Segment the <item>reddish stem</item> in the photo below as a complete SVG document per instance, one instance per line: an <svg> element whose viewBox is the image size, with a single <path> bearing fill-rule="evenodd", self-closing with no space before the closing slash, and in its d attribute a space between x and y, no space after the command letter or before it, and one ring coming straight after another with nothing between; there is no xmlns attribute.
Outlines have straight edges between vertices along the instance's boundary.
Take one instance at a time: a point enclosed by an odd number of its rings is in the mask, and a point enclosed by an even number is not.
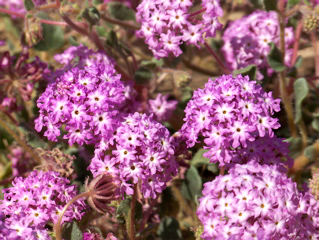
<svg viewBox="0 0 319 240"><path fill-rule="evenodd" d="M0 12L7 13L7 14L22 18L26 17L25 16L24 14L19 13L9 10L0 8Z"/></svg>
<svg viewBox="0 0 319 240"><path fill-rule="evenodd" d="M204 44L206 48L215 59L223 71L224 73L229 74L230 74L230 72L223 63L219 57L209 45L205 40Z"/></svg>
<svg viewBox="0 0 319 240"><path fill-rule="evenodd" d="M201 13L206 11L206 8L205 8L203 9L202 9L193 13L189 15L189 18L193 18L192 17L197 15Z"/></svg>
<svg viewBox="0 0 319 240"><path fill-rule="evenodd" d="M291 64L294 65L296 61L297 57L298 50L299 44L299 39L301 34L302 28L302 24L303 26L302 20L299 20L295 33L295 36L293 49L293 53L291 61Z"/></svg>
<svg viewBox="0 0 319 240"><path fill-rule="evenodd" d="M144 215L142 221L140 225L139 232L143 231L147 222L147 221L149 218L150 214L151 214L154 207L157 202L158 197L157 195L156 199L152 199L150 203L150 205L147 211Z"/></svg>

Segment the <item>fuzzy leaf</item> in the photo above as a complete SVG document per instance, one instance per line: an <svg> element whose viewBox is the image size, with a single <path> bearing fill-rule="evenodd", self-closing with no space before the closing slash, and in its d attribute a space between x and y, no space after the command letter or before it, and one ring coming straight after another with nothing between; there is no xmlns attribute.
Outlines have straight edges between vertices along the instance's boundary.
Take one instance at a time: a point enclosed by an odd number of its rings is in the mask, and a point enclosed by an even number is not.
<svg viewBox="0 0 319 240"><path fill-rule="evenodd" d="M305 78L299 78L294 82L294 86L295 102L296 108L295 119L295 123L299 123L302 119L302 103L303 101L306 97L309 92L309 90L307 82Z"/></svg>
<svg viewBox="0 0 319 240"><path fill-rule="evenodd" d="M62 237L63 239L74 240L82 240L82 238L83 236L81 231L78 226L77 222L71 222L73 223L68 223L64 224L67 225L63 228Z"/></svg>
<svg viewBox="0 0 319 240"><path fill-rule="evenodd" d="M68 39L69 43L73 46L78 46L79 44L78 42L77 44L76 38L73 36L69 36Z"/></svg>
<svg viewBox="0 0 319 240"><path fill-rule="evenodd" d="M143 66L142 66L137 69L137 70L134 74L134 78L136 83L141 85L148 84L150 80L153 76L152 72L147 67Z"/></svg>
<svg viewBox="0 0 319 240"><path fill-rule="evenodd" d="M106 42L107 44L115 49L119 49L119 42L115 31L113 30L111 30L107 32L106 35Z"/></svg>
<svg viewBox="0 0 319 240"><path fill-rule="evenodd" d="M270 66L272 68L276 71L279 72L283 71L285 68L285 67L282 61L282 54L281 52L273 42L269 43L269 44L271 48L270 52L267 59Z"/></svg>
<svg viewBox="0 0 319 240"><path fill-rule="evenodd" d="M292 7L300 3L300 0L288 0L288 7Z"/></svg>
<svg viewBox="0 0 319 240"><path fill-rule="evenodd" d="M195 167L199 167L203 165L205 165L207 166L207 170L212 171L210 172L216 173L218 172L218 168L216 164L215 163L211 163L209 159L203 156L204 153L208 151L206 150L205 150L202 148L196 152L191 161L190 164Z"/></svg>
<svg viewBox="0 0 319 240"><path fill-rule="evenodd" d="M122 200L119 206L116 211L116 219L121 223L123 223L128 219L130 212L132 197L130 196L129 195L126 199ZM142 216L142 206L140 202L136 201L135 210L135 220L139 220Z"/></svg>
<svg viewBox="0 0 319 240"><path fill-rule="evenodd" d="M315 146L308 146L308 147L304 149L304 155L309 159L312 161L315 161L316 159L316 151L314 147Z"/></svg>
<svg viewBox="0 0 319 240"><path fill-rule="evenodd" d="M35 49L41 51L51 51L60 48L64 43L64 33L61 27L59 26L52 25L46 24L42 24L43 32L43 40L42 40L34 46ZM42 19L51 19L44 13L39 12L37 16L41 18Z"/></svg>
<svg viewBox="0 0 319 240"><path fill-rule="evenodd" d="M264 0L264 3L266 11L275 11L277 8L277 0Z"/></svg>
<svg viewBox="0 0 319 240"><path fill-rule="evenodd" d="M163 64L163 59L158 60L154 58L151 59L153 60L147 61L149 60L145 60L141 62L141 66L147 67L148 68L152 70L153 70L157 67L161 67Z"/></svg>
<svg viewBox="0 0 319 240"><path fill-rule="evenodd" d="M295 66L298 70L299 66L300 68L302 64L302 60L303 60L301 56L298 56L298 57L294 65L294 68Z"/></svg>
<svg viewBox="0 0 319 240"><path fill-rule="evenodd" d="M24 5L26 10L29 11L34 9L34 4L32 0L24 0Z"/></svg>
<svg viewBox="0 0 319 240"><path fill-rule="evenodd" d="M95 25L99 23L100 18L100 14L98 10L94 7L91 7L87 8L83 11L82 16L85 19L92 25Z"/></svg>
<svg viewBox="0 0 319 240"><path fill-rule="evenodd" d="M298 138L291 137L287 139L284 141L289 142L289 156L293 158L294 158L299 155L302 150L302 142L301 138L298 137Z"/></svg>
<svg viewBox="0 0 319 240"><path fill-rule="evenodd" d="M319 114L318 113L314 113L316 114L313 114L314 118L312 122L312 127L317 131L319 131Z"/></svg>
<svg viewBox="0 0 319 240"><path fill-rule="evenodd" d="M202 187L202 181L197 170L194 166L192 166L187 170L185 179L183 180L181 188L181 192L184 197L185 198L191 201L195 201L195 196L197 195L201 195Z"/></svg>
<svg viewBox="0 0 319 240"><path fill-rule="evenodd" d="M131 9L124 5L118 2L111 2L108 4L108 8L111 16L117 19L122 20L131 20L135 21L135 12Z"/></svg>
<svg viewBox="0 0 319 240"><path fill-rule="evenodd" d="M160 239L163 240L176 240L183 239L182 236L182 235L178 221L174 218L170 217L165 217L161 222L159 225L157 233L158 234Z"/></svg>
<svg viewBox="0 0 319 240"><path fill-rule="evenodd" d="M237 75L242 74L240 75L244 76L248 75L250 79L250 80L254 80L256 79L257 69L256 65L250 65L246 67L238 70L233 71L234 76L235 75Z"/></svg>

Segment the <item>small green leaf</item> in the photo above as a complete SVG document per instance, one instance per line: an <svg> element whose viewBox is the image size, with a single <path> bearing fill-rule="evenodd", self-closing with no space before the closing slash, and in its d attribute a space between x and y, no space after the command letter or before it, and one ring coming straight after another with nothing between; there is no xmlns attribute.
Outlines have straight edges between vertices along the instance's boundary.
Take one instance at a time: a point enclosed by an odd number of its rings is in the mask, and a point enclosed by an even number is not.
<svg viewBox="0 0 319 240"><path fill-rule="evenodd" d="M116 211L116 219L121 223L123 223L128 220L126 219L129 217L131 205L132 197L130 196L129 195L126 199L122 200L119 206ZM142 206L140 202L136 201L135 210L135 220L139 221L138 220L142 217Z"/></svg>
<svg viewBox="0 0 319 240"><path fill-rule="evenodd" d="M107 32L105 27L103 26L96 26L96 29L98 36L103 37L107 35Z"/></svg>
<svg viewBox="0 0 319 240"><path fill-rule="evenodd" d="M150 80L153 76L153 75L150 69L149 69L146 67L142 66L138 68L134 75L135 82L138 84L145 85L143 84L148 84Z"/></svg>
<svg viewBox="0 0 319 240"><path fill-rule="evenodd" d="M152 70L153 70L157 67L161 67L162 66L164 62L163 63L163 59L158 60L154 58L151 59L153 60L147 61L149 60L145 60L141 62L141 66L147 67L148 68Z"/></svg>
<svg viewBox="0 0 319 240"><path fill-rule="evenodd" d="M312 122L312 127L317 131L319 131L319 114L318 113L314 113L313 116L314 118Z"/></svg>
<svg viewBox="0 0 319 240"><path fill-rule="evenodd" d="M266 11L273 11L277 10L277 0L264 0L264 3Z"/></svg>
<svg viewBox="0 0 319 240"><path fill-rule="evenodd" d="M41 51L51 51L60 48L64 43L64 33L61 27L59 26L52 25L46 24L42 24L43 32L43 39L39 43L34 46L35 49ZM38 17L42 19L51 19L44 13L41 12L37 14Z"/></svg>
<svg viewBox="0 0 319 240"><path fill-rule="evenodd" d="M210 162L211 161L207 158L203 156L204 153L208 151L209 150L206 150L202 148L198 150L194 155L190 163L192 165L195 167L198 167L204 164L209 164Z"/></svg>
<svg viewBox="0 0 319 240"><path fill-rule="evenodd" d="M118 2L110 2L108 5L109 11L111 16L117 19L122 20L131 20L135 21L135 12L130 8Z"/></svg>
<svg viewBox="0 0 319 240"><path fill-rule="evenodd" d="M302 60L303 60L301 56L298 56L298 57L294 65L294 68L295 66L298 70L299 66L300 68L302 64Z"/></svg>
<svg viewBox="0 0 319 240"><path fill-rule="evenodd" d="M250 80L254 80L256 79L257 69L256 65L250 65L244 68L233 71L234 76L235 75L237 75L242 74L240 75L245 76L248 75L250 79Z"/></svg>
<svg viewBox="0 0 319 240"><path fill-rule="evenodd" d="M299 123L302 119L302 103L303 101L306 97L309 92L309 90L307 82L305 78L298 78L294 83L295 104L296 109L295 118L295 123Z"/></svg>
<svg viewBox="0 0 319 240"><path fill-rule="evenodd" d="M273 42L269 43L269 44L271 47L270 54L269 52L268 58L268 62L271 68L273 68L275 71L280 72L284 70L285 68L285 67L282 61L282 54L281 52Z"/></svg>
<svg viewBox="0 0 319 240"><path fill-rule="evenodd" d="M175 218L169 217L165 217L161 222L159 225L157 233L158 234L160 239L163 240L178 240L183 239L181 230L178 222Z"/></svg>
<svg viewBox="0 0 319 240"><path fill-rule="evenodd" d="M63 226L62 238L64 239L73 240L82 240L82 238L83 236L81 231L78 226L77 222L74 222L70 223L66 223L64 228Z"/></svg>
<svg viewBox="0 0 319 240"><path fill-rule="evenodd" d="M197 170L194 166L192 166L187 170L185 179L183 180L181 188L181 192L184 197L185 198L191 201L195 201L195 196L197 195L201 195L202 187L202 181Z"/></svg>
<svg viewBox="0 0 319 240"><path fill-rule="evenodd" d="M29 11L34 9L34 4L32 0L24 0L24 5L26 10Z"/></svg>
<svg viewBox="0 0 319 240"><path fill-rule="evenodd" d="M300 0L288 0L288 7L292 7L300 3Z"/></svg>
<svg viewBox="0 0 319 240"><path fill-rule="evenodd" d="M86 8L82 13L82 17L88 21L91 25L95 25L99 23L100 18L100 14L98 10L95 7L91 6L93 7Z"/></svg>
<svg viewBox="0 0 319 240"><path fill-rule="evenodd" d="M289 155L291 158L295 158L296 156L300 155L300 154L302 150L302 142L301 138L298 137L298 138L291 137L285 140L285 141L289 143Z"/></svg>
<svg viewBox="0 0 319 240"><path fill-rule="evenodd" d="M73 46L78 46L79 44L78 42L77 44L76 38L73 36L69 36L68 39L69 43Z"/></svg>
<svg viewBox="0 0 319 240"><path fill-rule="evenodd" d="M312 161L315 161L316 159L316 155L317 157L316 151L314 147L315 146L308 146L308 147L304 149L304 155L309 159Z"/></svg>
<svg viewBox="0 0 319 240"><path fill-rule="evenodd" d="M120 48L119 47L119 42L115 31L113 30L111 30L107 32L106 37L106 43L110 46L116 49Z"/></svg>

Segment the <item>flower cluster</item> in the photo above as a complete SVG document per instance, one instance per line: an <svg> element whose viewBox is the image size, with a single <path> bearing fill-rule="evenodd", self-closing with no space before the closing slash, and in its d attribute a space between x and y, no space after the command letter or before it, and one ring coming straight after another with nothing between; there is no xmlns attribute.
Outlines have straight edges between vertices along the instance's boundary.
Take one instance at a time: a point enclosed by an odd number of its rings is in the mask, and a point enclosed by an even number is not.
<svg viewBox="0 0 319 240"><path fill-rule="evenodd" d="M209 0L202 0L201 3L202 9L199 11L191 13L193 1L189 0L176 0L172 1L166 0L143 0L137 8L137 12L136 16L138 21L142 24L141 28L138 32L138 35L145 38L150 50L151 50L156 58L166 57L171 53L173 53L175 57L179 56L182 52L180 45L185 42L187 44L193 44L199 47L199 44L204 42L204 37L214 37L216 33L222 26L218 21L218 17L222 16L223 11L218 0L211 1Z"/></svg>
<svg viewBox="0 0 319 240"><path fill-rule="evenodd" d="M232 22L224 32L222 38L224 42L224 46L222 48L225 58L231 69L240 69L254 63L258 68L258 72L257 79L260 80L264 78L263 74L261 72L271 75L273 71L269 66L267 59L270 49L269 43L273 42L279 47L280 36L279 32L280 32L277 13L273 12L256 11L248 16ZM292 26L285 29L285 46L286 50L285 57L285 62L287 66L290 66L291 57L293 49L290 47L294 41L294 34Z"/></svg>
<svg viewBox="0 0 319 240"><path fill-rule="evenodd" d="M27 178L17 177L12 183L13 187L3 190L4 198L1 202L0 207L2 212L8 217L4 219L6 228L15 230L18 236L22 236L25 239L35 240L36 239L51 239L47 233L46 224L50 222L56 222L61 211L66 203L72 199L77 194L76 185L68 185L70 181L59 176L59 173L55 172L41 172L33 171ZM67 209L62 221L71 221L74 219L80 220L84 213L85 205L83 200L79 200Z"/></svg>
<svg viewBox="0 0 319 240"><path fill-rule="evenodd" d="M200 136L204 137L205 149L210 150L203 155L211 160L211 162L219 162L221 166L231 163L233 157L238 149L247 148L247 142L251 142L257 137L274 136L273 129L277 129L280 126L277 119L271 117L275 110L277 113L280 109L280 100L273 98L271 92L265 93L261 87L254 81L250 81L248 76L243 77L240 75L233 77L230 75L224 75L213 80L211 79L205 84L205 88L196 90L191 100L189 101L185 110L186 115L184 119L185 123L182 127L181 132L187 140L187 146L190 147L194 146Z"/></svg>
<svg viewBox="0 0 319 240"><path fill-rule="evenodd" d="M24 100L25 101L30 100L32 92L34 88L34 84L39 81L45 78L50 72L46 63L42 62L38 57L31 61L29 57L28 49L24 48L18 58L14 56L10 56L10 52L5 52L0 58L0 108L6 108L11 111L17 110L17 107L21 107Z"/></svg>
<svg viewBox="0 0 319 240"><path fill-rule="evenodd" d="M126 85L120 80L121 76L117 74L114 68L113 61L104 55L96 53L90 58L84 56L76 63L71 61L74 56L78 56L82 54L88 54L89 50L85 48L71 48L60 56L56 56L56 59L68 65L55 75L61 75L48 85L45 91L40 97L37 102L40 115L35 121L35 129L40 132L44 126L48 129L43 133L52 141L57 141L57 137L61 134L59 129L63 123L67 134L62 137L68 140L70 145L77 143L81 145L85 143L93 143L99 140L102 136L106 138L113 133L114 129L131 97L131 87ZM74 68L72 64L76 65Z"/></svg>
<svg viewBox="0 0 319 240"><path fill-rule="evenodd" d="M245 165L237 165L229 171L229 175L219 176L211 182L204 184L203 197L199 200L200 204L197 213L204 227L202 239L256 239L260 240L273 239L293 239L298 233L300 229L299 222L302 215L298 212L299 195L296 185L284 174L278 171L275 166L268 166L251 163Z"/></svg>
<svg viewBox="0 0 319 240"><path fill-rule="evenodd" d="M163 96L161 95L163 94L158 94L155 100L150 99L148 102L148 112L149 114L153 114L155 120L158 120L156 121L161 122L168 121L171 117L178 103L178 101L172 100L169 101L168 99L169 95Z"/></svg>
<svg viewBox="0 0 319 240"><path fill-rule="evenodd" d="M36 164L35 160L30 156L29 152L25 151L25 149L14 143L10 146L9 151L10 151L8 155L7 153L8 160L9 158L12 164L12 174L13 176L17 176L22 174L32 169Z"/></svg>
<svg viewBox="0 0 319 240"><path fill-rule="evenodd" d="M152 116L142 115L137 113L128 115L122 123L118 127L112 138L103 139L95 150L95 155L89 167L95 178L98 174L108 173L113 175L120 179L121 193L125 193L129 195L133 195L133 190L132 185L141 182L141 192L145 198L149 197L156 198L157 193L161 193L166 186L166 183L171 179L171 175L176 175L178 169L178 165L175 159L174 152L174 138L170 137L169 131L162 125L154 120Z"/></svg>
<svg viewBox="0 0 319 240"><path fill-rule="evenodd" d="M262 137L256 137L255 140L249 143L246 148L237 149L232 159L232 166L236 163L241 163L239 164L247 163L251 161L261 164L270 165L277 165L279 170L283 172L287 172L287 170L293 166L294 161L289 155L289 143L282 141L285 139L278 138L274 135L272 138L268 136Z"/></svg>

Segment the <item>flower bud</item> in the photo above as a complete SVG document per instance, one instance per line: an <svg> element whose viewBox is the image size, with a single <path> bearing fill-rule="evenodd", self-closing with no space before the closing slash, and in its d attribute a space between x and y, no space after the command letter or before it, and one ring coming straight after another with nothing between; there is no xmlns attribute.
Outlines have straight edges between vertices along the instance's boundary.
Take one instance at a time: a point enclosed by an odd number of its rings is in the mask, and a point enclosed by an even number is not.
<svg viewBox="0 0 319 240"><path fill-rule="evenodd" d="M33 18L25 20L28 21L28 24L26 24L26 28L24 34L24 40L22 37L22 42L23 44L28 46L31 47L35 45L41 40L43 39L43 29L41 24L40 21L37 20Z"/></svg>

